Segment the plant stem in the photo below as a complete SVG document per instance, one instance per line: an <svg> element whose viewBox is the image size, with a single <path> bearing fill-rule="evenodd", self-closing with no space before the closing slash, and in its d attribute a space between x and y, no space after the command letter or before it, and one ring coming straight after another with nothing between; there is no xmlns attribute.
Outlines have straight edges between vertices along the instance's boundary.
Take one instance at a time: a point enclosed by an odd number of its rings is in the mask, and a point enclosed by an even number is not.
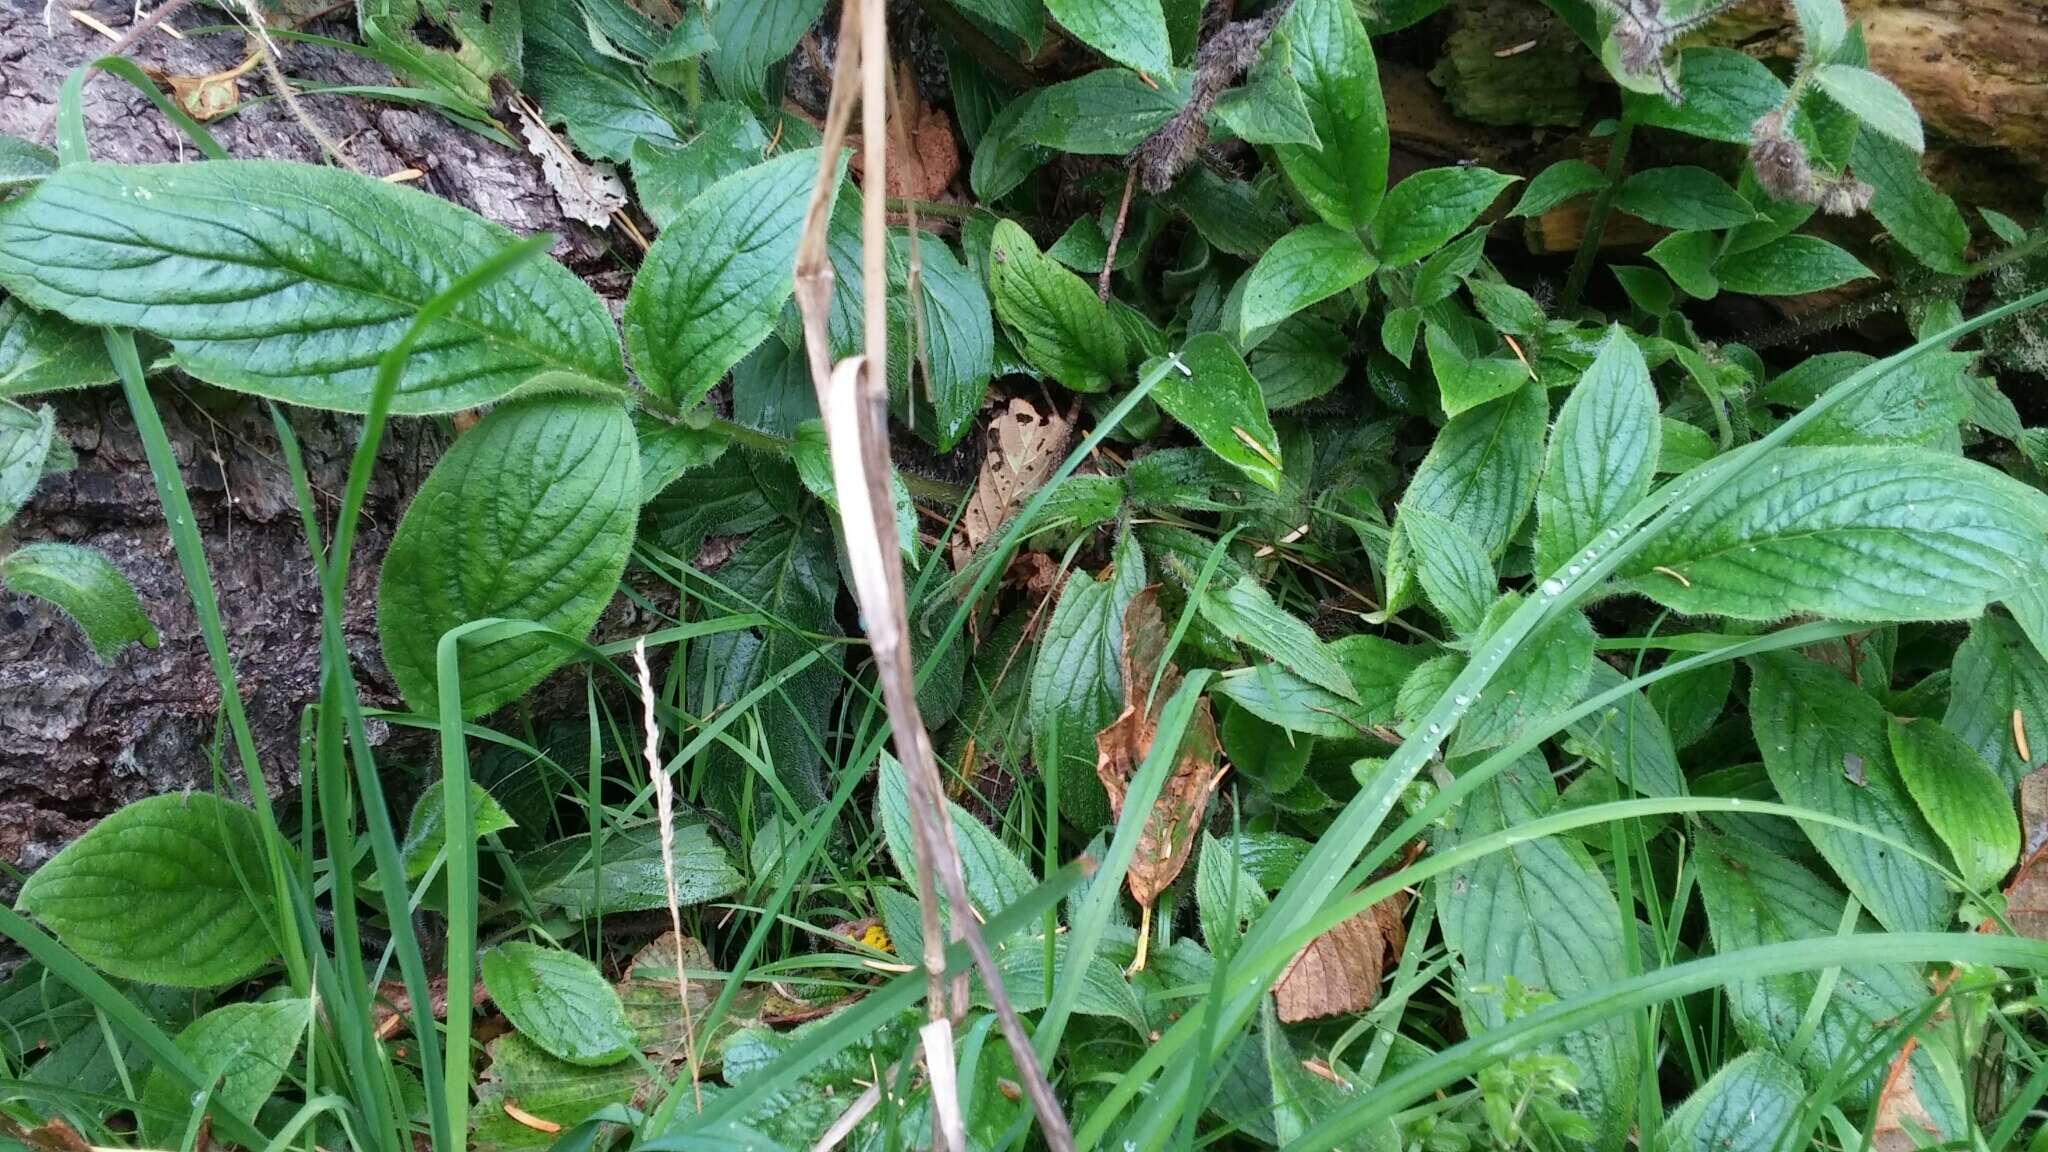
<svg viewBox="0 0 2048 1152"><path fill-rule="evenodd" d="M1624 114L1611 144L1605 175L1606 183L1597 194L1589 212L1584 232L1563 292L1561 312L1570 314L1578 305L1595 263L1605 223L1612 210L1635 125L1634 117Z"/></svg>

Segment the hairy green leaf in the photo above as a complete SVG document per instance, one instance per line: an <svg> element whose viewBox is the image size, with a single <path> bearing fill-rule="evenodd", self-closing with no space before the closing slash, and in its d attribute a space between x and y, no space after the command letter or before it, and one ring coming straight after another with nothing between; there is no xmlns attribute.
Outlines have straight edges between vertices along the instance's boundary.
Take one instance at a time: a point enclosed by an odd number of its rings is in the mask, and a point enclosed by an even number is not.
<svg viewBox="0 0 2048 1152"><path fill-rule="evenodd" d="M560 124L578 150L593 158L618 162L635 161L636 184L644 184L645 176L636 159L645 148L650 154L679 147L691 138L691 114L680 95L649 80L639 68L598 49L586 24L585 10L578 0L522 0L527 88L549 123ZM660 198L647 199L643 185L643 201L658 226L664 224Z"/></svg>
<svg viewBox="0 0 2048 1152"><path fill-rule="evenodd" d="M40 480L55 437L53 409L46 406L34 411L0 398L0 526L4 526L28 500Z"/></svg>
<svg viewBox="0 0 2048 1152"><path fill-rule="evenodd" d="M2028 752L2033 752L2048 735L2048 660L2016 623L1989 613L1976 621L1953 657L1951 690L1942 723L1965 741L1996 773L2008 793L2040 762L2021 755L2015 727L2029 739Z"/></svg>
<svg viewBox="0 0 2048 1152"><path fill-rule="evenodd" d="M650 821L610 830L595 853L588 833L556 841L525 855L517 862L532 899L541 906L558 909L570 919L579 921L600 915L666 908L667 888L658 827ZM675 881L678 902L685 906L700 904L732 893L745 882L726 852L699 817L678 822L674 836Z"/></svg>
<svg viewBox="0 0 2048 1152"><path fill-rule="evenodd" d="M1273 154L1292 185L1325 222L1335 227L1360 231L1372 222L1387 183L1389 137L1376 60L1364 28L1350 0L1297 0L1280 27L1292 49L1291 66L1320 146L1274 144Z"/></svg>
<svg viewBox="0 0 2048 1152"><path fill-rule="evenodd" d="M1490 557L1499 557L1527 511L1542 462L1542 437L1549 406L1543 387L1532 381L1514 394L1462 413L1448 422L1417 469L1402 499L1403 504L1428 508L1465 529Z"/></svg>
<svg viewBox="0 0 2048 1152"><path fill-rule="evenodd" d="M1871 187L1869 210L1896 241L1926 266L1942 273L1963 274L1970 266L1965 254L1970 241L1969 228L1954 200L1933 185L1921 171L1919 155L1905 145L1875 132L1859 133L1850 153L1853 174Z"/></svg>
<svg viewBox="0 0 2048 1152"><path fill-rule="evenodd" d="M1269 419L1260 387L1238 353L1220 333L1208 332L1190 338L1179 353L1187 374L1169 370L1151 395L1162 410L1193 433L1214 453L1269 490L1278 491L1282 480L1279 440ZM1148 373L1160 362L1155 361L1145 366Z"/></svg>
<svg viewBox="0 0 2048 1152"><path fill-rule="evenodd" d="M1797 1069L1769 1051L1755 1050L1743 1053L1727 1063L1670 1114L1650 1146L1651 1152L1728 1152L1731 1148L1774 1149L1787 1147L1808 1091Z"/></svg>
<svg viewBox="0 0 2048 1152"><path fill-rule="evenodd" d="M1104 68L1038 91L1030 109L1031 135L1036 144L1072 154L1120 156L1130 152L1165 123L1188 101L1188 77L1162 70L1149 85L1135 72L1120 68Z"/></svg>
<svg viewBox="0 0 2048 1152"><path fill-rule="evenodd" d="M1096 734L1114 720L1123 706L1124 687L1120 665L1124 610L1145 584L1144 560L1134 538L1127 536L1119 542L1112 572L1100 581L1079 570L1068 577L1045 628L1031 672L1028 713L1034 758L1041 770L1058 772L1061 816L1078 829L1095 829L1111 821L1108 797L1094 771L1097 760Z"/></svg>
<svg viewBox="0 0 2048 1152"><path fill-rule="evenodd" d="M1551 164L1529 181L1516 205L1508 214L1512 217L1536 216L1575 198L1598 190L1607 184L1606 176L1594 165L1580 159L1565 159Z"/></svg>
<svg viewBox="0 0 2048 1152"><path fill-rule="evenodd" d="M1762 246L1724 256L1713 265L1713 274L1723 288L1733 292L1764 296L1795 296L1833 288L1857 279L1873 278L1873 274L1856 258L1835 245L1818 237L1794 234L1782 237Z"/></svg>
<svg viewBox="0 0 2048 1152"><path fill-rule="evenodd" d="M1078 392L1102 392L1122 380L1129 360L1123 333L1089 284L1039 251L1027 232L1010 220L997 224L990 250L991 294L995 312L1027 360L1065 386Z"/></svg>
<svg viewBox="0 0 2048 1152"><path fill-rule="evenodd" d="M1761 61L1732 49L1716 47L1692 47L1678 53L1675 72L1683 102L1668 101L1661 93L1624 92L1624 104L1640 123L1670 129L1716 141L1748 144L1754 122L1786 101L1787 88Z"/></svg>
<svg viewBox="0 0 2048 1152"><path fill-rule="evenodd" d="M1056 21L1082 42L1119 64L1161 78L1171 67L1172 57L1165 17L1159 0L1045 0L1045 6Z"/></svg>
<svg viewBox="0 0 2048 1152"><path fill-rule="evenodd" d="M1499 590L1493 564L1465 529L1421 506L1402 506L1398 517L1407 536L1421 588L1444 619L1462 635L1477 631Z"/></svg>
<svg viewBox="0 0 2048 1152"><path fill-rule="evenodd" d="M1377 256L1384 266L1397 267L1411 263L1437 250L1476 221L1503 191L1519 178L1480 167L1443 167L1420 171L1397 184L1387 194L1372 220L1372 235Z"/></svg>
<svg viewBox="0 0 2048 1152"><path fill-rule="evenodd" d="M1891 724L1890 744L1900 776L1932 829L1946 843L1966 884L1979 891L1991 890L2010 872L2020 856L2020 832L2009 790L1973 748L1950 730L1930 720Z"/></svg>
<svg viewBox="0 0 2048 1152"><path fill-rule="evenodd" d="M1228 671L1215 680L1215 691L1266 722L1293 732L1336 740L1353 740L1371 735L1371 729L1392 724L1399 687L1427 655L1421 647L1403 645L1369 634L1355 634L1330 642L1324 649L1344 670L1352 690L1349 696L1332 693L1276 663L1263 663Z"/></svg>
<svg viewBox="0 0 2048 1152"><path fill-rule="evenodd" d="M250 977L276 956L269 895L252 889L267 873L255 816L249 809L205 793L152 797L126 806L108 816L38 869L23 886L16 906L40 919L80 958L117 977L181 987L217 987Z"/></svg>
<svg viewBox="0 0 2048 1152"><path fill-rule="evenodd" d="M1613 203L1616 208L1651 224L1675 230L1719 230L1744 224L1756 218L1750 204L1721 178L1706 169L1692 166L1674 166L1641 171L1628 178L1620 187Z"/></svg>
<svg viewBox="0 0 2048 1152"><path fill-rule="evenodd" d="M110 663L130 641L151 648L157 647L158 635L127 578L98 552L83 546L40 540L17 548L0 561L0 584L16 594L34 596L57 606L81 628L99 660Z"/></svg>
<svg viewBox="0 0 2048 1152"><path fill-rule="evenodd" d="M807 29L817 21L825 6L825 0L752 0L746 3L721 3L710 9L710 32L717 45L709 55L710 68L721 90L748 101L773 106L777 100L765 91L769 71L793 50ZM805 192L810 183L803 181Z"/></svg>
<svg viewBox="0 0 2048 1152"><path fill-rule="evenodd" d="M1536 495L1537 524L1535 565L1545 576L1567 568L1578 554L1648 492L1657 470L1661 439L1657 396L1641 351L1625 330L1615 326L1561 409L1546 452L1544 470Z"/></svg>
<svg viewBox="0 0 2048 1152"><path fill-rule="evenodd" d="M989 828L949 799L946 803L959 853L964 881L977 912L989 917L1020 900L1038 885L1037 876ZM905 880L914 880L917 873L908 787L902 766L886 752L882 754L876 794L876 818L897 871Z"/></svg>
<svg viewBox="0 0 2048 1152"><path fill-rule="evenodd" d="M1914 153L1924 152L1925 144L1920 119L1909 98L1891 81L1866 69L1845 64L1823 64L1815 73L1815 81L1819 89L1856 116L1868 130L1898 143Z"/></svg>
<svg viewBox="0 0 2048 1152"><path fill-rule="evenodd" d="M211 1104L231 1115L252 1122L280 1084L302 1037L314 1026L314 1014L304 998L224 1004L197 1018L176 1036L175 1043L201 1073L211 1078ZM153 1145L176 1146L180 1142L194 1106L192 1088L168 1069L153 1067L143 1088L140 1113L144 1137Z"/></svg>
<svg viewBox="0 0 2048 1152"><path fill-rule="evenodd" d="M99 333L55 314L37 311L12 298L0 294L0 398L98 385L113 381L115 376Z"/></svg>
<svg viewBox="0 0 2048 1152"><path fill-rule="evenodd" d="M636 1045L635 1033L628 1025L617 991L588 959L566 950L514 940L495 946L481 956L479 971L487 992L519 1033L552 1056L576 1065L605 1066L628 1059Z"/></svg>
<svg viewBox="0 0 2048 1152"><path fill-rule="evenodd" d="M1246 276L1240 315L1241 334L1279 323L1303 309L1348 289L1373 273L1377 263L1353 232L1323 224L1312 224L1295 229L1266 250Z"/></svg>
<svg viewBox="0 0 2048 1152"><path fill-rule="evenodd" d="M1356 690L1346 669L1307 624L1281 608L1259 582L1248 575L1226 586L1206 588L1197 605L1202 617L1227 636L1268 657L1313 684L1340 697L1355 698Z"/></svg>
<svg viewBox="0 0 2048 1152"><path fill-rule="evenodd" d="M517 1121L504 1107L509 1103L529 1116L565 1129L573 1127L608 1105L625 1104L649 1084L647 1074L638 1063L622 1063L606 1067L577 1066L550 1056L526 1036L515 1032L501 1036L489 1046L489 1062L478 1082L469 1147L476 1152L507 1152L518 1149L546 1149L555 1142L556 1135Z"/></svg>
<svg viewBox="0 0 2048 1152"><path fill-rule="evenodd" d="M614 400L569 395L541 395L498 407L457 441L420 486L385 556L378 588L379 634L385 661L410 708L424 716L438 713L436 650L443 633L468 622L495 617L534 621L579 638L589 633L616 588L632 543L640 493L636 442L630 419ZM562 646L542 635L460 645L461 706L464 717L480 716L524 694L570 655Z"/></svg>

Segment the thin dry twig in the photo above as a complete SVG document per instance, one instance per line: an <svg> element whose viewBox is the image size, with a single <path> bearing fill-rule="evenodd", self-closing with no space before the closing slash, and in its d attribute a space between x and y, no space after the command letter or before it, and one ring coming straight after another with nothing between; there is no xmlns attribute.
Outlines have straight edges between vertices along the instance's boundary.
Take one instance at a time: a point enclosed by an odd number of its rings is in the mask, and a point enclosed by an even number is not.
<svg viewBox="0 0 2048 1152"><path fill-rule="evenodd" d="M684 952L674 854L674 804L673 785L660 759L655 697L643 637L635 642L634 657L644 712L645 743L644 754L655 791L667 907L671 923L678 996L682 1009L683 1039L690 1076L695 1111L702 1113L701 1076L691 1008L689 1002L689 983Z"/></svg>
<svg viewBox="0 0 2048 1152"><path fill-rule="evenodd" d="M1138 173L1138 169L1134 166L1128 171L1112 230L1108 236L1103 266L1097 278L1097 293L1100 300L1107 302L1110 295L1111 279L1119 245L1126 226L1127 216Z"/></svg>
<svg viewBox="0 0 2048 1152"><path fill-rule="evenodd" d="M824 420L854 589L876 665L895 747L908 784L933 1020L948 1023L926 1047L927 1066L951 1059L949 1026L968 1006L966 973L960 974L947 998L933 879L943 886L951 912L945 931L965 943L980 972L1049 1146L1057 1152L1072 1152L1071 1132L1004 989L1002 978L979 928L965 884L931 744L917 705L900 553L891 508L887 414L886 154L887 34L883 4L850 0L843 8L839 56L823 136L824 151L799 247L795 281L809 367ZM830 366L827 333L832 277L824 243L835 176L850 120L856 59L863 91L863 247L865 355ZM952 1125L941 1125L934 1137L950 1143Z"/></svg>

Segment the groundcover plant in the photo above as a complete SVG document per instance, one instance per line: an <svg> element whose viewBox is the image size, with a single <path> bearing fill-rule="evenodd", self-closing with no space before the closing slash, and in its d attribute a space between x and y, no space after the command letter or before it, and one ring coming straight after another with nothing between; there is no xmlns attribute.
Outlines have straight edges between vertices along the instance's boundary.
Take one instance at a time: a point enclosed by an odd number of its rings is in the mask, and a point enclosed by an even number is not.
<svg viewBox="0 0 2048 1152"><path fill-rule="evenodd" d="M1456 162L1394 176L1376 45L1427 33L1437 2L1330 0L847 0L362 0L346 48L387 65L405 86L379 90L509 142L492 109L519 106L562 191L614 231L633 274L620 311L526 240L436 197L348 169L225 156L199 121L225 112L110 57L57 92L56 149L0 138L0 524L69 458L46 393L116 386L140 432L222 696L215 787L120 809L24 878L0 929L20 952L0 995L0 1139L43 1149L963 1148L2048 1149L2048 769L2048 438L2037 426L2047 231L1955 200L1922 174L1923 125L1837 0L1791 4L1797 59L1745 55L1720 6L1551 0L1568 56L1604 78L1578 154L1518 172ZM202 538L150 385L175 375L270 406L322 596L321 669L290 791L273 795L250 732ZM375 566L379 654L349 648L341 625L361 509L390 420L440 420L456 431ZM65 611L103 661L158 635L110 561L72 544L5 537L0 581ZM198 153L188 164L94 162L80 105L84 83L141 85ZM346 490L314 496L285 407L360 416ZM225 26L269 72L304 32L291 13L246 5ZM383 736L410 728L427 762L394 763ZM1523 237L1563 226L1568 252L1533 256ZM399 708L369 708L357 677L395 686ZM1779 297L1792 327L1737 329Z"/></svg>

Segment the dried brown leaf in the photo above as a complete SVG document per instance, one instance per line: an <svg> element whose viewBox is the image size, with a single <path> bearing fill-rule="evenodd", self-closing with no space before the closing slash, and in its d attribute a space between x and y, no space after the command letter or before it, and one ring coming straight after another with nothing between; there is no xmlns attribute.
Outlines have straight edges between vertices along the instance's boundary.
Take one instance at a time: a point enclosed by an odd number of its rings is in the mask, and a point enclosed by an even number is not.
<svg viewBox="0 0 2048 1152"><path fill-rule="evenodd" d="M1874 1123L1870 1135L1872 1152L1910 1152L1942 1144L1941 1130L1917 1093L1914 1069L1910 1058L1917 1044L1917 1036L1904 1045L1890 1067L1880 1095Z"/></svg>
<svg viewBox="0 0 2048 1152"><path fill-rule="evenodd" d="M1173 768L1144 824L1126 881L1133 896L1147 911L1184 868L1209 799L1227 769L1220 759L1216 729L1206 698L1199 702L1193 719L1183 737ZM1178 685L1178 674L1168 665L1150 709L1144 707L1153 676L1161 666L1168 637L1154 587L1143 589L1126 608L1121 659L1124 674L1126 706L1116 720L1098 733L1098 776L1108 793L1113 813L1120 819L1132 777L1150 751L1156 734L1157 708Z"/></svg>
<svg viewBox="0 0 2048 1152"><path fill-rule="evenodd" d="M1051 476L1066 445L1071 427L1058 413L1041 414L1027 399L1014 396L989 426L986 454L950 553L955 570L963 569L980 547L999 533L1003 526Z"/></svg>
<svg viewBox="0 0 2048 1152"><path fill-rule="evenodd" d="M1407 895L1399 892L1331 928L1304 947L1286 966L1273 990L1279 1019L1287 1023L1364 1012L1375 1004L1388 966L1405 946Z"/></svg>
<svg viewBox="0 0 2048 1152"><path fill-rule="evenodd" d="M888 113L891 146L898 141L907 142L908 151L891 157L887 170L888 196L925 200L935 199L950 188L960 173L961 159L951 119L944 110L925 101L918 89L908 63L900 64ZM856 177L863 175L862 155L857 151L850 164Z"/></svg>
<svg viewBox="0 0 2048 1152"><path fill-rule="evenodd" d="M2019 868L2006 893L2008 919L2017 933L2031 938L2048 940L2048 766L2032 772L2021 780L2019 788L2021 826L2024 847Z"/></svg>
<svg viewBox="0 0 2048 1152"><path fill-rule="evenodd" d="M515 105L521 116L521 133L527 143L528 151L541 160L543 176L566 217L600 229L609 227L614 213L629 203L624 184L610 164L586 163L522 103Z"/></svg>
<svg viewBox="0 0 2048 1152"><path fill-rule="evenodd" d="M664 1059L681 1058L687 1029L675 973L676 935L671 930L640 949L625 968L624 978L615 985L629 1026L634 1030L643 1051ZM720 981L692 978L687 991L691 1020L704 1017L723 987ZM713 970L715 966L707 948L694 937L681 937L681 948L685 967L693 971ZM745 1014L737 1009L732 1015L736 1017Z"/></svg>

